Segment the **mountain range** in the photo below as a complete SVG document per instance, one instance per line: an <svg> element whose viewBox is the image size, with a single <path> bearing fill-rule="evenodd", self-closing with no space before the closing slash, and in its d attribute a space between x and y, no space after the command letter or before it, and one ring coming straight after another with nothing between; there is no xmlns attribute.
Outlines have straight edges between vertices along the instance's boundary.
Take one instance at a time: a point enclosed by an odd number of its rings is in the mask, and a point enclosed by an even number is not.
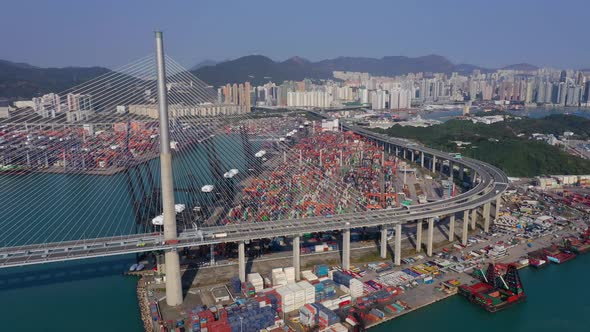
<svg viewBox="0 0 590 332"><path fill-rule="evenodd" d="M392 76L418 72L441 72L446 73L457 72L465 74L477 69L483 72L490 72L496 70L469 64L454 64L445 57L438 55L430 55L417 57L395 56L388 56L380 58L356 57L341 57L313 62L297 56L280 62L261 55L250 55L233 60L221 62L214 65L200 66L192 71L196 76L214 86L249 81L256 85L264 84L270 80L278 84L286 80L301 80L305 78L316 79L328 79L333 77L333 71L342 71L365 72L375 76ZM522 63L504 67L498 69L507 69L533 71L539 67L528 64Z"/></svg>
<svg viewBox="0 0 590 332"><path fill-rule="evenodd" d="M230 83L238 83L248 81L255 85L263 84L271 80L277 83L281 83L286 80L321 79L329 79L333 77L332 71L344 71L367 72L375 76L391 76L417 72L469 73L476 69L486 72L496 70L469 64L454 64L445 57L438 55L430 55L417 57L395 56L387 56L380 58L358 57L340 57L313 62L297 56L284 61L276 61L261 55L249 55L237 59L220 62L209 60L204 61L194 66L190 71L202 80L215 87ZM50 92L60 92L106 73L111 70L101 67L83 67L43 68L21 63L0 60L0 98L7 98L12 100L29 98ZM522 63L504 67L499 69L534 70L538 67L528 64Z"/></svg>
<svg viewBox="0 0 590 332"><path fill-rule="evenodd" d="M17 99L26 99L49 92L60 92L84 82L88 80L104 74L111 71L109 69L100 67L76 67L54 68L43 68L37 67L24 63L17 63L4 60L0 60L0 98Z"/></svg>

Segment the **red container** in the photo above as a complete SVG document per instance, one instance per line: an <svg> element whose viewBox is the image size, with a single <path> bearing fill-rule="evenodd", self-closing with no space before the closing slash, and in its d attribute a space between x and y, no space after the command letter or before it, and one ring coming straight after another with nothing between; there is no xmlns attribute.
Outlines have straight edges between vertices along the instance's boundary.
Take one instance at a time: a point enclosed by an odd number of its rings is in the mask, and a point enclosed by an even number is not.
<svg viewBox="0 0 590 332"><path fill-rule="evenodd" d="M222 321L217 321L207 324L207 327L209 331L222 332L231 332L231 330L230 326L227 321L228 320L224 320Z"/></svg>
<svg viewBox="0 0 590 332"><path fill-rule="evenodd" d="M339 303L339 307L343 307L352 303L351 302L350 300L345 300L347 301L343 301Z"/></svg>

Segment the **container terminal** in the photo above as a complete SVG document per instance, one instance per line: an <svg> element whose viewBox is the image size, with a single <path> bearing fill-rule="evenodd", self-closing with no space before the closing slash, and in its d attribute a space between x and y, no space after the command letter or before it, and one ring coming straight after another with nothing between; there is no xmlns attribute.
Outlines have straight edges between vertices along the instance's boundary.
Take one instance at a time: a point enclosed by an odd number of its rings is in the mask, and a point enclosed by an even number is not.
<svg viewBox="0 0 590 332"><path fill-rule="evenodd" d="M242 331L246 325L258 330L288 328L295 331L321 329L330 331L366 329L456 294L460 288L482 282L477 272L486 261L503 261L521 267L565 262L588 250L588 232L583 220L586 193L546 195L514 183L515 188L503 197L505 208L490 231L484 233L479 223L465 243L447 240L451 225L441 221L435 235L435 250L428 258L421 255L422 243L416 243L417 224L403 226L402 267L393 266L390 252L383 259L373 253L381 231L377 228L351 229L353 265L347 270L338 265L340 257L339 232L302 233L301 256L305 269L296 276L294 268L285 267L285 259L289 259L290 239L282 237L247 242L249 273L245 282L231 277L236 275L237 244L226 244L181 250L181 264L186 292L185 303L179 308L168 307L164 300L164 265L158 253L146 255L127 273L142 275L138 290L146 330L171 331ZM274 139L263 140L256 149L260 155L254 173L237 175L235 191L221 200L231 209L201 206L197 225L227 225L314 216L335 216L340 213L406 207L410 212L413 206L461 194L463 185L384 151L359 135L339 130L332 124L332 130L324 130L325 123L315 123L303 117L248 120L224 126L216 135L270 132ZM473 290L497 308L505 308L515 289L501 286ZM290 154L275 140L290 133L298 139L289 138ZM389 242L396 234L388 229L385 240ZM314 167L297 168L301 161ZM327 200L322 194L328 190L332 193ZM194 219L177 218L180 223ZM303 135L294 134L294 130L302 131ZM190 281L197 271L199 275Z"/></svg>
<svg viewBox="0 0 590 332"><path fill-rule="evenodd" d="M215 282L206 286L197 286L189 290L186 303L181 309L169 308L162 299L161 280L151 271L144 272L144 279L148 280L146 301L151 304L151 331L169 331L183 327L185 331L197 331L226 324L208 325L209 320L227 322L227 331L240 331L239 321L250 315L262 315L253 308L268 307L274 309L274 317L265 321L267 331L277 330L306 331L322 330L331 331L361 331L460 293L472 302L490 312L509 309L511 305L525 305L526 295L516 269L528 267L529 241L509 241L510 235L477 234L472 236L473 243L461 250L445 246L433 257L425 257L421 255L407 256L407 263L400 268L394 267L390 261L384 261L360 264L344 272L339 266L319 264L301 272L301 281L295 282L292 268L272 267L283 265L281 259L274 265L268 262L254 263L254 268L261 272L248 274L248 282L242 284L236 276L226 283ZM568 230L553 230L534 239L535 245L551 248L555 235L570 236ZM488 243L495 240L495 246L506 246L506 254L500 257L494 257ZM227 311L229 316L235 315L239 318L228 319L202 312L210 310L214 307L213 311ZM208 271L217 267L212 266L202 268ZM486 260L496 262L488 264L485 268Z"/></svg>
<svg viewBox="0 0 590 332"><path fill-rule="evenodd" d="M266 241L253 241L248 246L251 267L246 282L241 282L235 275L236 248L229 245L217 245L208 253L205 249L183 251L183 265L185 272L199 269L201 276L191 281L185 302L180 309L169 307L162 301L163 267L156 259L149 258L143 263L150 268L140 273L145 281L146 306L149 310L148 331L246 331L276 330L309 331L313 330L340 331L363 330L459 293L492 313L524 301L526 297L516 269L545 264L562 263L575 256L574 246L580 254L589 242L583 213L558 202L531 204L542 200L535 191L518 192L514 190L504 196L505 205L500 220L487 234L480 229L472 231L466 245L438 237L437 251L429 258L412 252L414 246L407 237L402 267L396 267L388 260L361 253L374 251L378 229L357 230L352 239L356 246L358 263L347 270L329 262L331 256L338 260L339 250L336 233L305 233L301 246L302 264L306 267L297 278L293 267L285 267L284 260L291 258L281 247L290 247L286 239L277 238ZM402 189L410 188L399 173L401 160L386 159L366 143L368 152L348 147L358 147L363 139L344 133L319 133L297 143L302 154L290 162L296 165L299 158L305 158L327 172L339 161L340 151L344 151L342 160L344 165L350 164L349 175L359 174L351 159L364 159L361 154L369 154L370 163L358 166L365 175L357 177L360 181L354 182L345 176L340 185L356 190L363 189L368 193L355 200L357 209L386 208L389 204L402 206L398 196L389 203L376 195L374 200L370 194L379 193L380 179L388 175L393 187L397 183ZM271 213L318 215L337 213L338 201L349 199L344 193L324 207L305 202L313 202L314 194L304 197L293 195L288 207L275 203L265 210L252 204L260 194L275 190L282 191L281 184L288 182L278 174L260 174L256 177L246 178L236 206L248 206L247 213L231 211L211 222L231 223L254 222ZM406 196L418 200L415 191ZM331 151L332 141L340 148ZM559 214L550 213L557 206ZM495 263L485 268L486 261Z"/></svg>

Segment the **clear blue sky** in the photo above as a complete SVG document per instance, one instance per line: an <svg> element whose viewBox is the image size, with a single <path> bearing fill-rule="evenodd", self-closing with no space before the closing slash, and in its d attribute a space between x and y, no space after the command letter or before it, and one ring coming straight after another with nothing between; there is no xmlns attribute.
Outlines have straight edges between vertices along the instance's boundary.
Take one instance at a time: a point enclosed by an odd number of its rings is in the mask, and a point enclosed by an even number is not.
<svg viewBox="0 0 590 332"><path fill-rule="evenodd" d="M205 59L222 60L252 54L266 55L276 60L282 60L297 55L313 60L344 56L381 57L387 55L415 56L440 53L456 63L469 63L491 67L523 62L569 68L590 67L590 1L586 0L364 0L289 0L214 0L4 0L1 6L0 29L2 33L0 59L25 62L41 66L95 65L117 67L151 53L153 48L152 31L156 29L164 30L167 53L187 67Z"/></svg>

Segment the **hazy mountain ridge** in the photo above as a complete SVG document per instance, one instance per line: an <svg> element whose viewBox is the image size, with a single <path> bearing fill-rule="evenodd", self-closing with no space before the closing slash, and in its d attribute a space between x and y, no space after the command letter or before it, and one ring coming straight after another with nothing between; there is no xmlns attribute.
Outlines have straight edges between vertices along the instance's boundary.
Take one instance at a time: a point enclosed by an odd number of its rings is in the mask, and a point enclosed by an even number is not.
<svg viewBox="0 0 590 332"><path fill-rule="evenodd" d="M340 57L313 62L297 55L284 61L274 61L266 56L258 55L250 55L231 60L219 62L212 60L205 60L194 66L190 71L202 80L215 87L230 83L237 83L249 81L253 84L258 85L271 81L281 83L286 80L321 79L331 79L334 71L344 71L367 72L375 76L389 76L400 75L415 72L442 72L446 73L457 72L464 74L470 73L476 69L486 72L495 70L469 64L454 64L445 57L438 55L429 55L416 57L396 56L386 56L381 58L359 57ZM27 99L50 92L60 92L111 71L107 68L99 67L80 67L46 68L37 67L29 64L0 60L0 98L17 99ZM529 70L537 70L536 66L524 63L504 66L500 69Z"/></svg>
<svg viewBox="0 0 590 332"><path fill-rule="evenodd" d="M42 68L23 63L16 63L4 60L0 60L0 97L12 99L27 99L50 92L60 92L111 71L109 69L101 67L76 67L54 68Z"/></svg>
<svg viewBox="0 0 590 332"><path fill-rule="evenodd" d="M301 80L305 78L318 79L327 79L332 78L332 71L343 71L366 72L375 76L390 76L401 75L416 72L441 72L445 73L458 72L463 74L470 73L476 69L486 73L496 70L469 64L454 64L445 57L438 55L429 55L416 57L396 56L386 56L381 58L359 57L340 57L313 62L297 56L281 62L275 61L265 56L259 55L250 55L204 67L191 71L198 77L214 86L249 81L256 85L264 84L270 80L277 83L281 83L285 80ZM502 69L529 70L537 70L535 66L527 64L517 64L504 67Z"/></svg>

